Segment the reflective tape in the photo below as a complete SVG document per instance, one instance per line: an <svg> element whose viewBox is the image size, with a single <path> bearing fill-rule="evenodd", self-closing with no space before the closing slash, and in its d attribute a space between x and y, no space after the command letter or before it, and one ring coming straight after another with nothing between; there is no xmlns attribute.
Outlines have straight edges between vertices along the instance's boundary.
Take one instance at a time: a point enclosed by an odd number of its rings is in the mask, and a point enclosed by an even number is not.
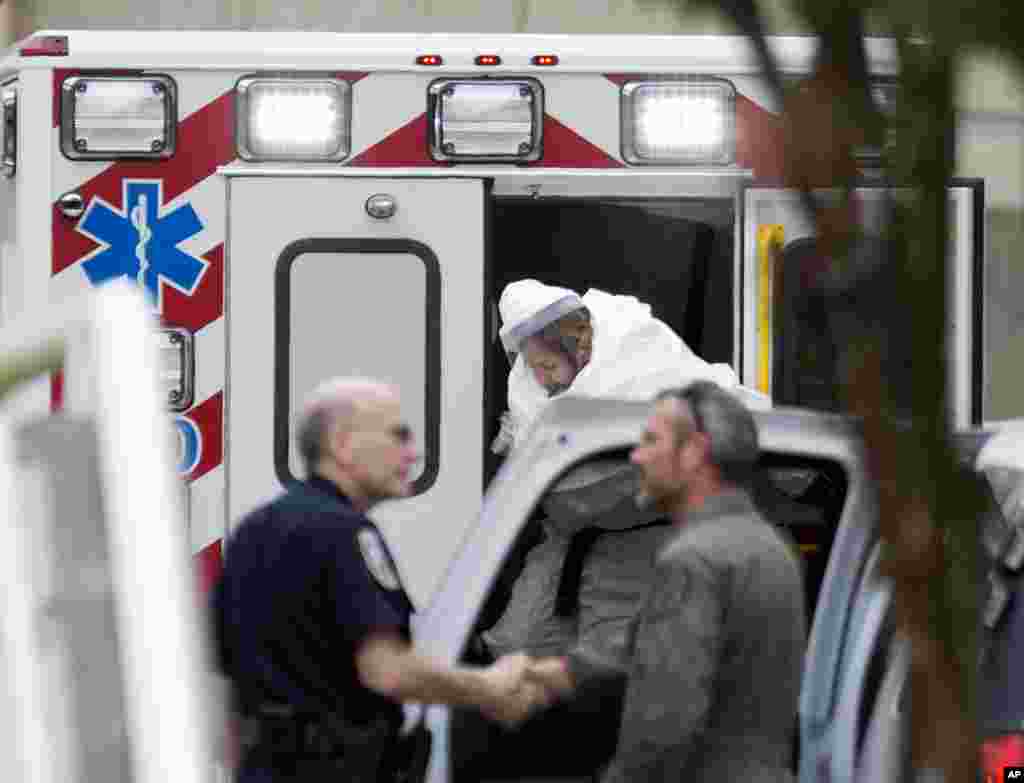
<svg viewBox="0 0 1024 783"><path fill-rule="evenodd" d="M771 372L773 324L774 278L775 258L782 248L784 241L784 227L780 224L767 224L758 226L757 233L757 343L758 347L757 364L757 389L767 395L771 395Z"/></svg>

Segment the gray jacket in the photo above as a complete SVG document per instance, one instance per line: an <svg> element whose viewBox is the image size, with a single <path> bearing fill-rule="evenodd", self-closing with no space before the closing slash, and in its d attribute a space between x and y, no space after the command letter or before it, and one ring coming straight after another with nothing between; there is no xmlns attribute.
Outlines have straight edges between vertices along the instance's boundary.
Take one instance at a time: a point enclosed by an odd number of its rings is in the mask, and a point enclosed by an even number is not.
<svg viewBox="0 0 1024 783"><path fill-rule="evenodd" d="M760 516L745 493L735 491L712 498L675 533L658 555L648 598L633 624L623 659L613 663L576 651L569 659L578 682L605 676L625 668L629 677L617 751L603 782L631 781L709 783L730 780L780 782L792 780L789 768L806 636L806 625L800 563L787 542Z"/></svg>
<svg viewBox="0 0 1024 783"><path fill-rule="evenodd" d="M672 529L667 525L645 527L663 515L637 507L634 500L637 490L637 474L634 468L622 460L588 463L571 472L543 501L545 539L528 553L523 571L516 580L509 603L497 624L483 635L490 651L497 656L522 650L536 657L563 655L576 648L596 658L619 659L625 646L627 630L645 598L655 555ZM597 528L608 533L595 539L583 564L578 593L578 610L570 616L557 616L555 603L572 538L586 528Z"/></svg>

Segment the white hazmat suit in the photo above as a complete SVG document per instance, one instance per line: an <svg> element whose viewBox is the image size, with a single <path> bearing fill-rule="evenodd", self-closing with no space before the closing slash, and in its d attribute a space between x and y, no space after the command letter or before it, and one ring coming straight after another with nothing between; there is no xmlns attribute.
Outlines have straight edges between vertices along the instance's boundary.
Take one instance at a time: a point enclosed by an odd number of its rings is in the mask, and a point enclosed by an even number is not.
<svg viewBox="0 0 1024 783"><path fill-rule="evenodd" d="M571 290L547 285L531 278L509 283L501 295L499 307L503 325L499 335L507 351L515 356L508 383L508 412L503 433L513 446L522 440L550 398L529 370L520 349L523 340L582 305L589 309L593 331L593 345L590 362L576 375L565 395L649 401L665 389L684 386L698 380L711 380L739 395L750 408L770 408L770 401L766 396L740 385L736 373L728 364L708 363L696 355L669 326L652 315L650 306L632 296L611 294L592 288L581 297Z"/></svg>

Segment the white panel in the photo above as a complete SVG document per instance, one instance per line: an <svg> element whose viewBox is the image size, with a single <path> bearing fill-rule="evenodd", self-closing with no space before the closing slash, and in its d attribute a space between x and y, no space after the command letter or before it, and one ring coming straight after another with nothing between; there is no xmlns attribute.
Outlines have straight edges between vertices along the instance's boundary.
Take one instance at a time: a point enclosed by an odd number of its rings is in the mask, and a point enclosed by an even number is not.
<svg viewBox="0 0 1024 783"><path fill-rule="evenodd" d="M199 552L223 537L225 532L223 524L224 516L224 494L223 490L224 468L222 464L188 485L190 522L189 526L191 549L193 553Z"/></svg>
<svg viewBox="0 0 1024 783"><path fill-rule="evenodd" d="M54 154L49 134L37 130L50 127L52 120L52 76L50 71L26 71L19 77L18 117L18 170L14 181L18 205L16 214L17 262L14 268L4 271L4 284L11 286L3 292L5 302L4 315L8 322L24 313L34 312L49 300L48 287L51 275L52 238L49 193ZM48 410L50 397L48 380L36 379L19 396L18 409L23 412Z"/></svg>
<svg viewBox="0 0 1024 783"><path fill-rule="evenodd" d="M195 404L201 403L223 389L225 380L225 333L224 318L219 318L197 332L194 339L195 361Z"/></svg>
<svg viewBox="0 0 1024 783"><path fill-rule="evenodd" d="M354 84L352 96L353 114L352 121L351 158L356 157L370 147L376 144L426 111L426 92L430 79L440 74L429 73L420 78L410 78L404 75L385 73L371 73Z"/></svg>
<svg viewBox="0 0 1024 783"><path fill-rule="evenodd" d="M441 283L440 467L435 483L420 496L382 505L373 511L391 544L414 601L421 606L430 595L470 520L477 514L482 493L483 425L483 183L477 180L350 178L304 178L236 177L229 180L228 301L227 455L228 517L233 526L243 514L281 490L273 464L274 409L275 277L278 259L287 245L306 238L413 240L425 244L439 260ZM297 391L333 373L366 371L412 383L424 353L422 327L396 336L408 319L405 307L422 319L422 283L381 273L406 257L391 255L374 268L378 255L350 262L350 273L326 279L314 302L290 301L296 329L289 351L298 375L288 381ZM372 220L363 209L368 196L387 192L397 200L398 211L391 220ZM402 388L406 416L414 420L413 408L423 410L415 389ZM298 271L296 293L309 289L320 269L306 279ZM359 299L358 312L346 311ZM295 261L298 270L309 261Z"/></svg>
<svg viewBox="0 0 1024 783"><path fill-rule="evenodd" d="M226 178L251 177L339 177L369 180L413 177L422 180L448 180L457 178L493 180L493 196L570 197L602 197L623 198L634 197L695 198L734 198L753 176L750 170L733 167L722 168L656 167L605 169L574 169L497 166L466 164L441 167L395 168L344 167L304 169L295 165L270 167L239 164L232 164L219 170Z"/></svg>
<svg viewBox="0 0 1024 783"><path fill-rule="evenodd" d="M555 53L573 70L599 73L624 71L653 73L684 70L706 73L756 73L760 67L748 38L740 35L624 35L618 28L613 35L514 35L498 33L431 33L349 34L308 31L308 20L303 20L304 31L280 32L252 32L229 30L189 30L175 35L165 30L120 31L80 30L70 33L70 54L60 62L68 68L204 68L288 70L418 70L410 54L438 52L445 56L445 66L434 71L462 72L473 68L473 57L484 49L502 52L505 70L542 71L529 65L529 57L538 53ZM807 72L812 67L817 41L809 35L771 36L767 40L783 72ZM864 45L872 73L891 74L898 70L897 48L891 39L867 38ZM46 67L14 53L0 63L0 67L13 69L20 65ZM587 15L595 15L591 5L587 5Z"/></svg>
<svg viewBox="0 0 1024 783"><path fill-rule="evenodd" d="M617 160L621 160L620 145L619 93L621 88L609 79L587 79L562 77L544 79L545 109L547 113Z"/></svg>
<svg viewBox="0 0 1024 783"><path fill-rule="evenodd" d="M60 127L53 127L50 133L50 142L55 158L51 193L53 202L62 195L79 187L115 164L111 161L71 161L65 158L59 153L60 147Z"/></svg>

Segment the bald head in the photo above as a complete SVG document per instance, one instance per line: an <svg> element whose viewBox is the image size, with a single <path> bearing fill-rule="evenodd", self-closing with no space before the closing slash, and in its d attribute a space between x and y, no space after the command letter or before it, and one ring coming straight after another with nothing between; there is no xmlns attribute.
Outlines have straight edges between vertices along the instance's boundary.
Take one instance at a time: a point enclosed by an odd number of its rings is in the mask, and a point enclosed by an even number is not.
<svg viewBox="0 0 1024 783"><path fill-rule="evenodd" d="M297 423L296 437L299 453L308 474L312 474L323 456L329 439L335 435L350 432L358 426L360 416L381 402L397 401L398 393L396 387L370 378L334 378L323 382L306 398Z"/></svg>

